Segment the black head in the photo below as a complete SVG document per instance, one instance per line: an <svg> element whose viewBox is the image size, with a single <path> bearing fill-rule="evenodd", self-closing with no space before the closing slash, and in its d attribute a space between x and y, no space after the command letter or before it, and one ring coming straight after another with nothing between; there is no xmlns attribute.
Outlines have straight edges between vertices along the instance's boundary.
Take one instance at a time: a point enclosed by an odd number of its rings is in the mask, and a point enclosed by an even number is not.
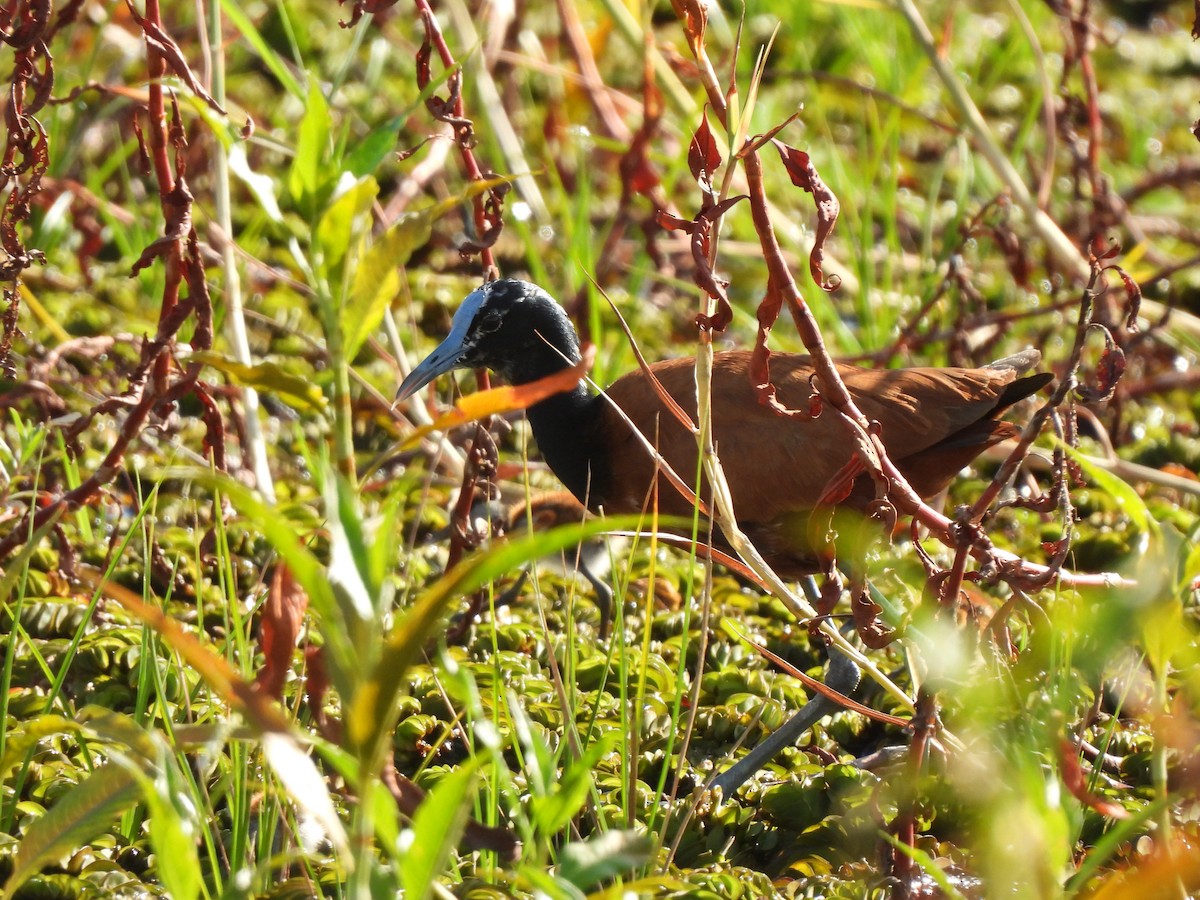
<svg viewBox="0 0 1200 900"><path fill-rule="evenodd" d="M398 391L398 400L406 398L441 374L460 368L489 368L514 384L526 383L580 361L578 338L565 312L551 296L534 284L519 280L505 279L487 283L467 296L453 318L449 335L429 356L413 369Z"/></svg>

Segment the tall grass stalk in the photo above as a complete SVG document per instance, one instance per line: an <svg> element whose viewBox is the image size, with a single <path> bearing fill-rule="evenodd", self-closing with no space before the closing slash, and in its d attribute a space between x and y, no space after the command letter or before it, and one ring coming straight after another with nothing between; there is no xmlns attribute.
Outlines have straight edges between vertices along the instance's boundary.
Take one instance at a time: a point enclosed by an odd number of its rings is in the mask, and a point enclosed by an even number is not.
<svg viewBox="0 0 1200 900"><path fill-rule="evenodd" d="M225 320L227 336L235 359L247 367L253 363L244 313L241 277L235 252L236 240L232 218L232 204L228 150L225 140L219 138L212 142L212 170L215 218L222 233L220 246L226 315ZM240 388L245 426L246 444L243 451L249 459L257 487L269 502L275 502L275 492L262 425L258 391L247 385ZM220 2L210 0L207 6L209 31L208 38L212 97L223 107L226 102L226 59L222 7Z"/></svg>

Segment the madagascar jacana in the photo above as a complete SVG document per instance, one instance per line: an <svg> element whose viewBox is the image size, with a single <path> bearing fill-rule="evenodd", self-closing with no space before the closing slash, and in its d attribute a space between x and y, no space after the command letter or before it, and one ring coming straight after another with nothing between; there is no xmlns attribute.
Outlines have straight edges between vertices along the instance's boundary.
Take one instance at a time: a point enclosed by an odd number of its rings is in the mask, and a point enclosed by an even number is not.
<svg viewBox="0 0 1200 900"><path fill-rule="evenodd" d="M780 417L758 403L747 376L749 351L722 351L714 356L711 402L714 437L730 487L739 524L780 575L794 577L816 571L816 560L806 539L810 513L854 452L843 424L833 414L806 419ZM980 368L867 369L839 364L840 373L859 410L881 425L881 437L890 457L920 496L930 498L945 488L958 472L986 448L1019 433L1016 427L996 417L1052 380L1050 373L1021 376L1041 359L1037 351L1029 350ZM540 287L520 280L496 280L470 293L454 316L448 337L404 379L397 396L404 400L439 375L458 368L489 368L514 385L529 383L580 361L578 335L561 306ZM542 456L566 487L593 510L635 514L644 508L657 472L655 460L608 401L591 393L582 379L574 388L536 403L526 411ZM689 480L696 471L696 439L667 412L645 374L639 369L616 380L605 392L678 474ZM809 356L779 353L771 356L771 374L782 404L798 409L808 408L813 367ZM680 358L653 364L650 369L676 402L694 417L696 408L693 358ZM663 514L690 517L692 505L663 479L656 494ZM839 506L862 511L875 496L874 485L863 475Z"/></svg>

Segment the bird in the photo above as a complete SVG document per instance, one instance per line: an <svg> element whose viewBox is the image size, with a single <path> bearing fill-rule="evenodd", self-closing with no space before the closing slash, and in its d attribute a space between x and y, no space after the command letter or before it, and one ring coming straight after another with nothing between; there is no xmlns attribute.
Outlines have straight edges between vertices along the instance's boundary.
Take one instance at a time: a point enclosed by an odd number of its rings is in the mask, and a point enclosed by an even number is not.
<svg viewBox="0 0 1200 900"><path fill-rule="evenodd" d="M809 536L811 515L856 452L837 416L783 417L759 403L749 377L750 351L727 350L714 353L711 389L712 437L723 465L739 527L778 574L790 579L821 571L822 561ZM608 399L590 391L586 380L531 405L526 413L543 459L568 490L594 513L637 514L654 494L661 515L691 519L694 503L661 479L660 467L634 429L644 435L676 473L689 480L698 469L696 436L672 416L641 368L618 378L604 390ZM867 418L880 424L880 438L894 464L922 499L935 497L983 450L1020 433L1018 427L999 418L1008 408L1052 382L1052 373L1025 374L1040 363L1040 353L1030 349L978 368L923 367L875 370L838 362L838 370L854 402ZM402 382L396 398L403 401L441 375L456 369L489 369L513 385L524 385L578 364L582 358L578 335L564 309L540 286L518 279L497 279L470 292L454 315L448 335ZM780 402L793 409L809 409L815 367L809 355L778 352L770 356L771 375ZM697 407L693 357L651 363L649 370L670 396L694 418ZM865 513L877 494L869 475L860 475L837 507ZM724 550L729 545L718 533L714 542Z"/></svg>

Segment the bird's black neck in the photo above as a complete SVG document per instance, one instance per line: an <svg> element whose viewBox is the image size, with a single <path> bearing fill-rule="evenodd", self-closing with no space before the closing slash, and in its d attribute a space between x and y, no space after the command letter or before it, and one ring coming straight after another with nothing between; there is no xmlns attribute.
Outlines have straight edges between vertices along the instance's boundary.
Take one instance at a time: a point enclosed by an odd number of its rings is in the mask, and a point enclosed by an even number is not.
<svg viewBox="0 0 1200 900"><path fill-rule="evenodd" d="M603 409L603 399L590 393L582 379L570 390L549 397L529 407L527 414L540 450L546 462L567 488L582 502L596 497L599 480L608 476L602 469L596 432ZM576 332L561 307L551 302L536 309L532 330L533 339L524 342L519 352L507 357L503 374L513 385L523 385L554 374L577 364L581 358Z"/></svg>
<svg viewBox="0 0 1200 900"><path fill-rule="evenodd" d="M547 398L528 408L527 414L540 450L546 462L571 493L582 502L594 507L607 473L597 452L600 445L600 438L596 433L603 402L601 397L590 395L581 381L574 389Z"/></svg>

